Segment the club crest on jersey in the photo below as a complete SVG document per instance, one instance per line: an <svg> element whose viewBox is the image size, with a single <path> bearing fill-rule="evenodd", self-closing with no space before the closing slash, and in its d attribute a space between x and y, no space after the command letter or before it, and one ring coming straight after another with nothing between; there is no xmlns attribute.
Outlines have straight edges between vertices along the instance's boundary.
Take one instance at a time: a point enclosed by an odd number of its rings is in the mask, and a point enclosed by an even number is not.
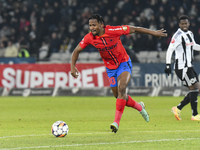
<svg viewBox="0 0 200 150"><path fill-rule="evenodd" d="M124 26L121 28L125 31L128 29L126 28L128 27Z"/></svg>
<svg viewBox="0 0 200 150"><path fill-rule="evenodd" d="M175 43L175 39L173 39L172 38L171 43Z"/></svg>

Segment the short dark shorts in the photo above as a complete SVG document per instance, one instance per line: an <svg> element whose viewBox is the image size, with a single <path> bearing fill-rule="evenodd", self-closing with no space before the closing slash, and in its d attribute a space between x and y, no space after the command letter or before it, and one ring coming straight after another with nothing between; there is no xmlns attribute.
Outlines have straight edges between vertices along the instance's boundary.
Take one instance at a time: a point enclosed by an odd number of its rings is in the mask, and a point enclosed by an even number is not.
<svg viewBox="0 0 200 150"><path fill-rule="evenodd" d="M180 80L184 81L183 82L183 85L186 86L191 86L195 84L197 82L199 82L197 74L194 69L193 67L189 67L184 77L185 78L182 78L183 74L183 69L177 70L179 69L175 68L175 71Z"/></svg>

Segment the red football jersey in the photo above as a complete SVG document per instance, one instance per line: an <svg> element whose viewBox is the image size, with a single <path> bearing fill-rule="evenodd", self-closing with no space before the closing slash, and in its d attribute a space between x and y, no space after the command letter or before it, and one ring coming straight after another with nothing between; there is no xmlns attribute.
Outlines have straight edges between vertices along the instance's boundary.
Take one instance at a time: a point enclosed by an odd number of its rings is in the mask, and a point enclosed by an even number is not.
<svg viewBox="0 0 200 150"><path fill-rule="evenodd" d="M113 26L107 25L105 28L105 33L101 36L93 36L93 34L91 32L84 36L84 37L80 43L79 42L80 47L84 49L86 47L90 44L94 46L94 47L98 49L106 67L110 69L115 69L123 62L128 61L129 57L126 51L121 42L120 37L121 35L125 35L129 34L130 29L128 25L120 26Z"/></svg>

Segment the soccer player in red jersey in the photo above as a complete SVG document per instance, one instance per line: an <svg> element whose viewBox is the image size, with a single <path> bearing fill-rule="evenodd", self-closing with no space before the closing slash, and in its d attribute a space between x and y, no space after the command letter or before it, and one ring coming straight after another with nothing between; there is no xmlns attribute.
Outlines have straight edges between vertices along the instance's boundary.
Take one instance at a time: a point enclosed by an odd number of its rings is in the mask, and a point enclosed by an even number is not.
<svg viewBox="0 0 200 150"><path fill-rule="evenodd" d="M145 106L143 102L138 103L129 96L126 92L126 88L130 80L132 73L132 64L128 54L126 52L125 48L124 48L120 39L120 36L135 33L139 33L148 34L159 37L166 37L167 35L166 30L163 29L155 31L141 27L129 26L130 25L115 26L105 25L103 18L97 14L93 14L89 19L89 28L91 32L84 36L82 40L73 51L71 59L71 75L76 78L78 77L78 71L75 65L77 61L79 54L83 49L89 45L92 45L97 48L104 62L109 79L111 89L112 89L113 93L116 98L116 106L115 117L114 121L110 126L111 130L115 133L118 131L119 125L125 106L134 108L134 109L138 110L143 117L148 123L149 119L149 116L145 109Z"/></svg>

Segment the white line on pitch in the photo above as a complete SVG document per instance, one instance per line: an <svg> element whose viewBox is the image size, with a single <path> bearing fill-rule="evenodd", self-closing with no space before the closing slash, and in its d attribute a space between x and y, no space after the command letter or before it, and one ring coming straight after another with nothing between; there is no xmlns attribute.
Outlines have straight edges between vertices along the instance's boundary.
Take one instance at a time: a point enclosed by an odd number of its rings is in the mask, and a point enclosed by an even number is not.
<svg viewBox="0 0 200 150"><path fill-rule="evenodd" d="M119 144L137 143L146 143L157 142L172 141L178 141L193 140L199 140L200 138L187 138L185 139L168 139L152 140L137 141L133 141L119 142L113 142L97 143L81 144L61 145L44 146L40 146L24 147L8 148L0 149L1 150L10 150L25 149L33 149L48 148L63 147L75 147L86 146L101 145Z"/></svg>
<svg viewBox="0 0 200 150"><path fill-rule="evenodd" d="M155 132L157 133L162 132L162 133L165 132L189 132L187 131L192 132L196 132L200 131L200 130L170 130L168 131L134 131L130 132L129 130L129 133L144 132L152 132L156 133ZM8 136L4 136L0 137L0 139L3 138L14 138L25 137L29 137L34 136L32 137L37 136L42 136L53 135L51 134L38 134L34 135L18 135ZM93 134L114 134L111 132L93 132L89 133L70 133L68 134L75 135L82 135L86 134L84 135Z"/></svg>

